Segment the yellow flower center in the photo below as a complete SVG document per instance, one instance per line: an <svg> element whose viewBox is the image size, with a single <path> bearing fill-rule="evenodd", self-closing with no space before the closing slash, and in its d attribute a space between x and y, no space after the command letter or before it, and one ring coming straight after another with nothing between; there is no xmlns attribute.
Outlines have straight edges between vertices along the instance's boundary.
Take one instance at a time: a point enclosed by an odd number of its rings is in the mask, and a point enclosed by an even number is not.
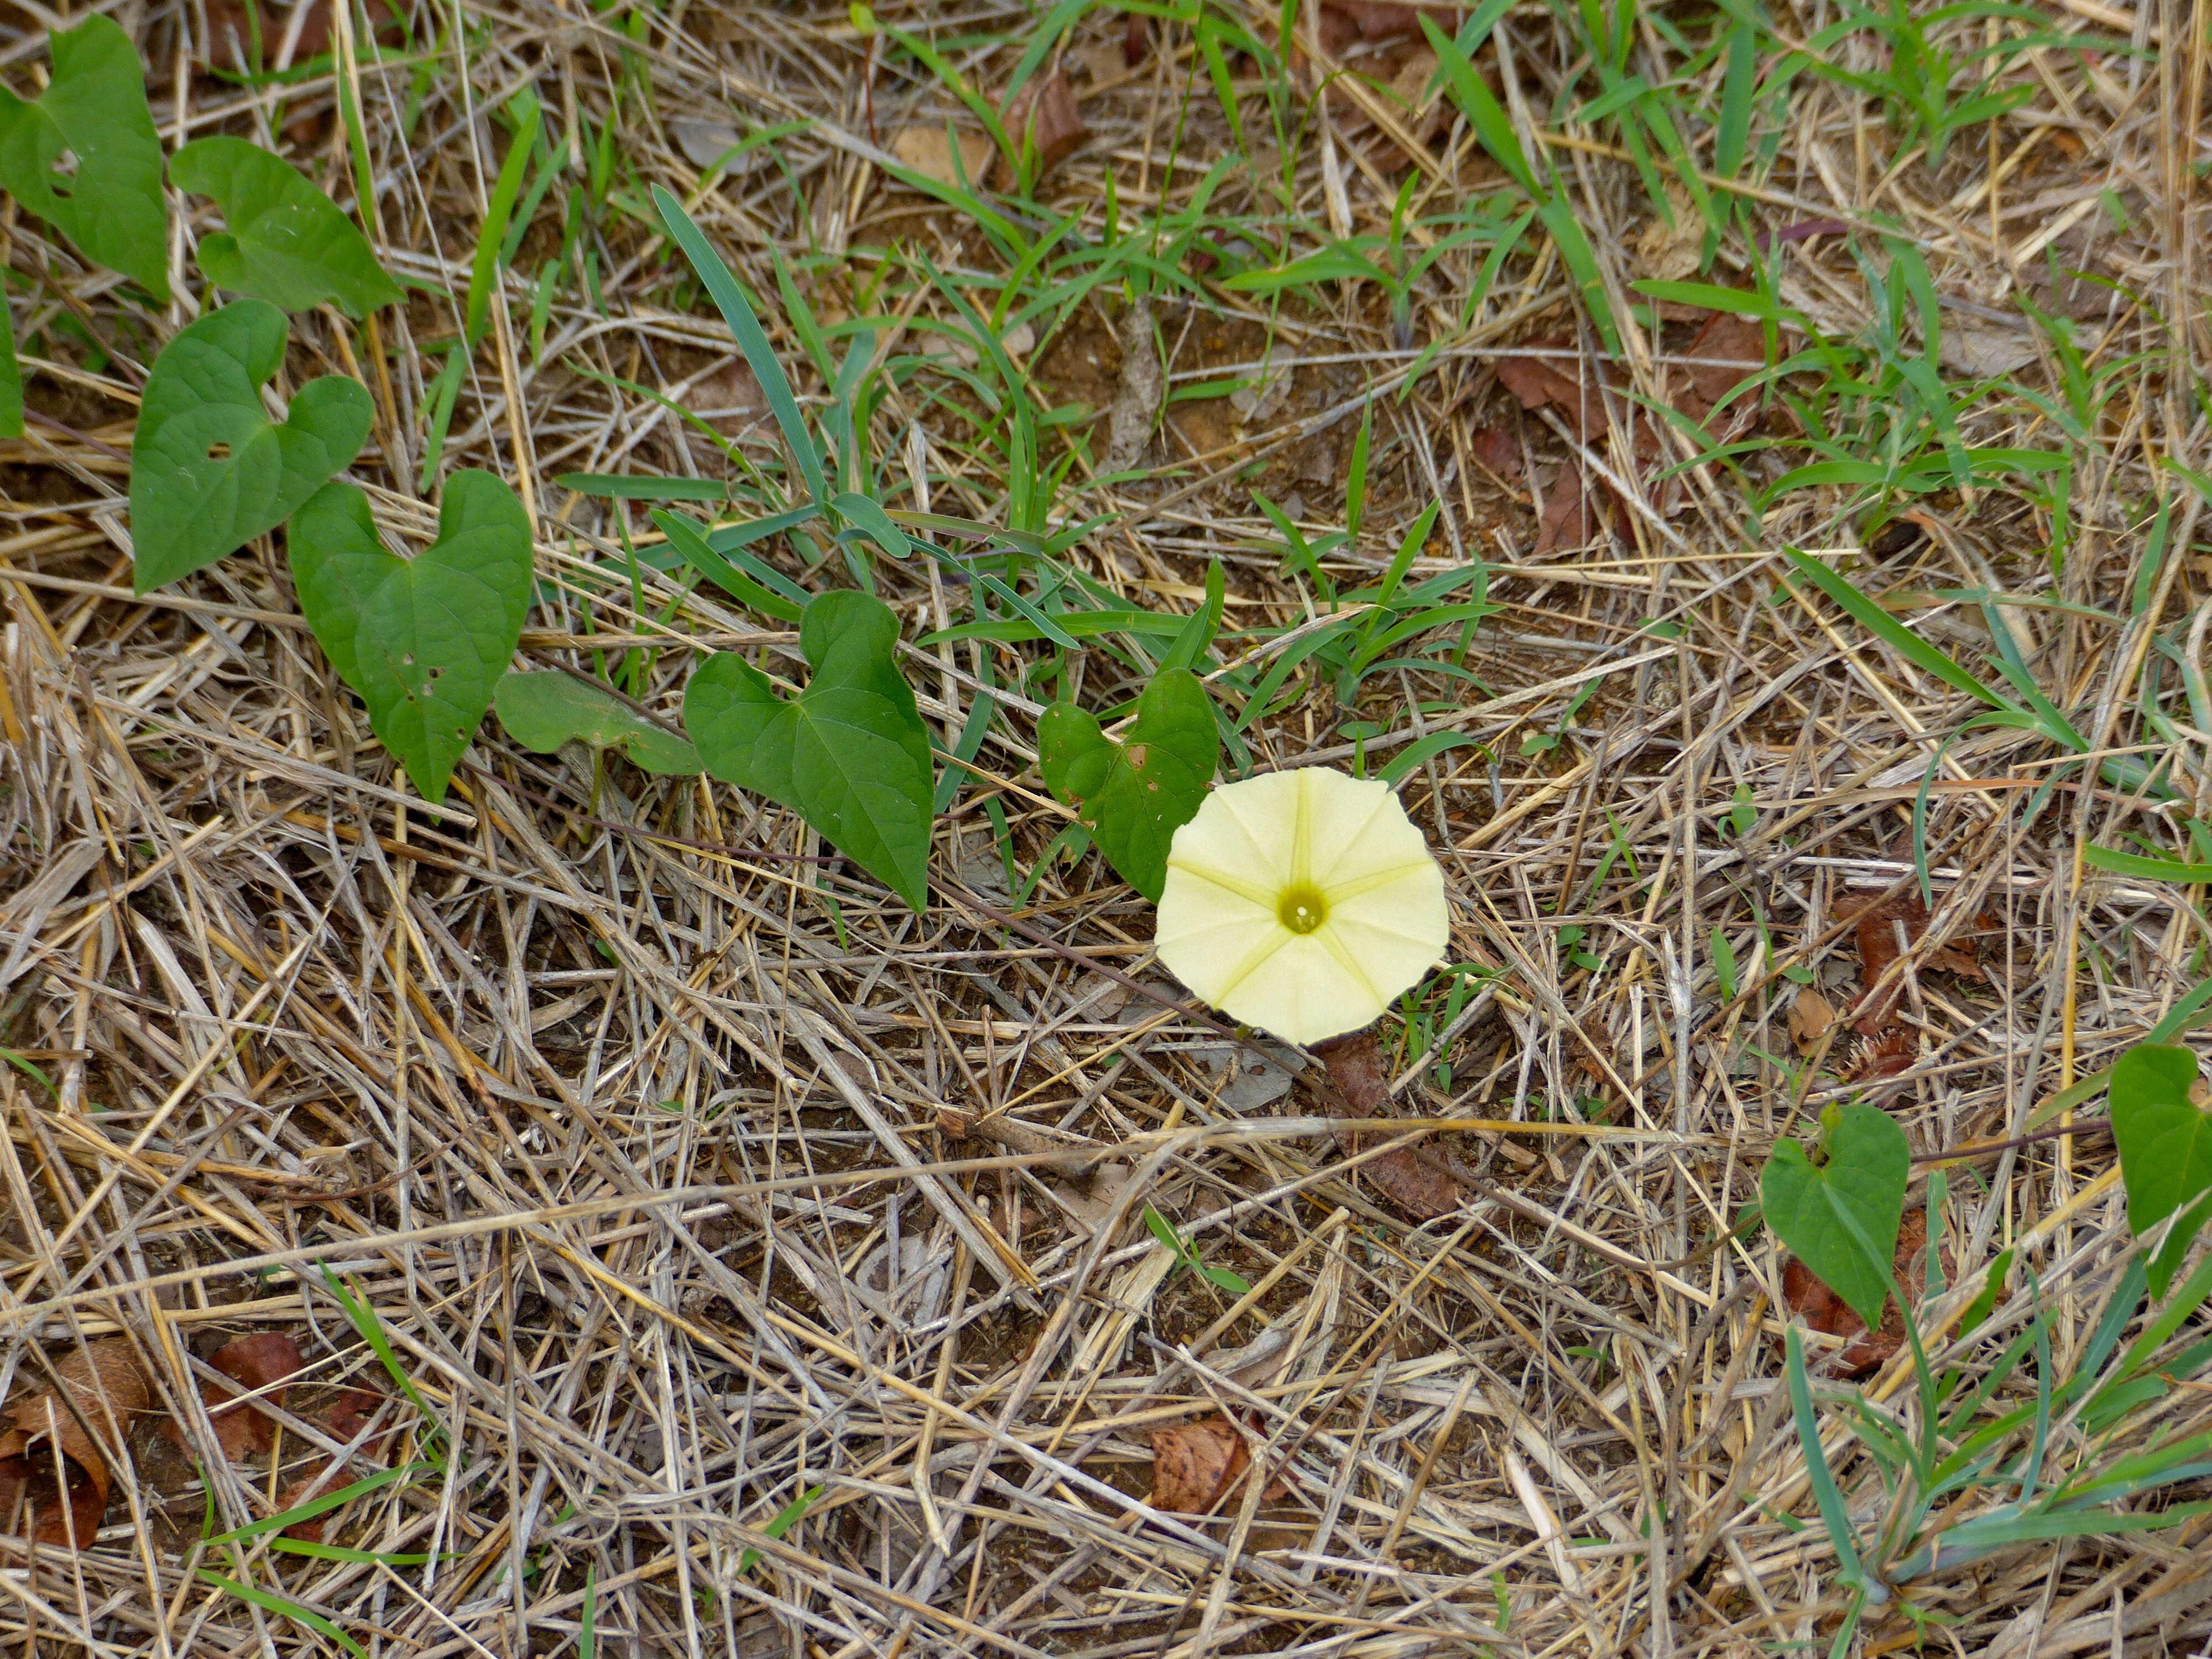
<svg viewBox="0 0 2212 1659"><path fill-rule="evenodd" d="M1328 917L1328 907L1322 892L1310 883L1293 883L1284 891L1278 906L1278 918L1287 931L1298 935L1310 934L1321 927Z"/></svg>

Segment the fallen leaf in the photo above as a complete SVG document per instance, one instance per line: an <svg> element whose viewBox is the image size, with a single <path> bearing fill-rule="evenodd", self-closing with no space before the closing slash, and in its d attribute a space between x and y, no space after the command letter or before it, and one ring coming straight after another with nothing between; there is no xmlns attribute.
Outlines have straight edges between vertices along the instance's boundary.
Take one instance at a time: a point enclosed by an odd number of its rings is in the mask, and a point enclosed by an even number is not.
<svg viewBox="0 0 2212 1659"><path fill-rule="evenodd" d="M303 1358L292 1338L279 1334L262 1334L237 1339L210 1357L210 1365L281 1409L287 1392L282 1382L304 1367ZM273 1446L273 1419L251 1401L224 1410L240 1395L204 1377L197 1384L220 1445L228 1461L239 1462L249 1450L268 1453ZM159 1432L180 1447L186 1443L181 1426L173 1419L163 1419Z"/></svg>
<svg viewBox="0 0 2212 1659"><path fill-rule="evenodd" d="M1728 313L1715 313L1705 324L1683 356L1693 361L1686 365L1690 383L1709 407L1719 402L1744 380L1767 367L1764 328L1757 319Z"/></svg>
<svg viewBox="0 0 2212 1659"><path fill-rule="evenodd" d="M1011 100L1002 114L1009 138L1024 150L1033 144L1037 159L1037 176L1041 179L1079 146L1089 132L1064 70L1055 69L1048 76L1031 80Z"/></svg>
<svg viewBox="0 0 2212 1659"><path fill-rule="evenodd" d="M1456 1212L1465 1202L1466 1194L1460 1182L1411 1146L1396 1148L1364 1164L1359 1171L1368 1182L1413 1219L1426 1221ZM1378 1119L1386 1125L1391 1117L1388 1068L1371 1030L1362 1030L1313 1045L1312 1053L1323 1061L1347 1111L1353 1116ZM1376 1138L1341 1132L1337 1139L1347 1152L1358 1152L1364 1140Z"/></svg>
<svg viewBox="0 0 2212 1659"><path fill-rule="evenodd" d="M106 1507L112 1479L111 1463L131 1430L132 1418L148 1408L149 1389L128 1338L102 1339L66 1353L54 1364L58 1389L40 1389L0 1412L9 1426L0 1436L0 1517L13 1515L20 1497L31 1514L30 1536L37 1542L82 1547L90 1545Z"/></svg>
<svg viewBox="0 0 2212 1659"><path fill-rule="evenodd" d="M664 127L694 167L705 168L732 159L731 153L742 141L742 136L730 122L677 117L667 119Z"/></svg>
<svg viewBox="0 0 2212 1659"><path fill-rule="evenodd" d="M319 1415L323 1425L334 1437L349 1443L368 1426L386 1397L371 1390L349 1388L329 1403ZM316 1462L307 1473L286 1485L276 1503L279 1512L294 1507L306 1499L309 1491L335 1461L327 1457ZM332 1510L284 1528L283 1536L307 1542L322 1543L325 1522L337 1511ZM365 1449L379 1462L388 1461L389 1450L397 1433L396 1427L384 1435L381 1444ZM337 1489L343 1481L325 1484L323 1492Z"/></svg>
<svg viewBox="0 0 2212 1659"><path fill-rule="evenodd" d="M1125 29L1123 50L1125 68L1134 69L1142 64L1149 53L1150 43L1148 19L1145 14L1133 12L1128 15Z"/></svg>
<svg viewBox="0 0 2212 1659"><path fill-rule="evenodd" d="M1898 924L1901 924L1905 948L1917 946L1929 922L1930 914L1917 893L1910 890L1885 898L1867 896L1838 901L1832 912L1835 921L1852 922L1862 967L1863 1001L1852 1018L1854 1028L1869 1037L1880 1034L1890 1023L1904 989L1901 978L1877 994L1879 982L1900 954ZM1978 980L1985 977L1971 950L1941 941L1929 950L1915 953L1917 969L1947 971ZM1987 920L1977 917L1978 927Z"/></svg>
<svg viewBox="0 0 2212 1659"><path fill-rule="evenodd" d="M1151 444L1153 430L1165 397L1165 381L1153 335L1150 301L1140 298L1133 302L1122 322L1120 332L1123 360L1117 389L1109 412L1106 469L1109 473L1135 469Z"/></svg>
<svg viewBox="0 0 2212 1659"><path fill-rule="evenodd" d="M1848 1344L1831 1364L1836 1375L1855 1378L1875 1371L1903 1346L1905 1340L1904 1313L1893 1296L1885 1306L1881 1328L1870 1334L1860 1316L1836 1297L1793 1256L1784 1265L1783 1278L1784 1304L1790 1311L1803 1315L1811 1329L1844 1340ZM1927 1241L1926 1212L1917 1209L1902 1216L1893 1261L1896 1274L1909 1290L1916 1291L1925 1283L1923 1264ZM1947 1247L1940 1253L1946 1282L1955 1282L1956 1265L1954 1252Z"/></svg>
<svg viewBox="0 0 2212 1659"><path fill-rule="evenodd" d="M1809 1054L1835 1021L1836 1016L1832 1006L1819 992L1808 986L1799 988L1788 1012L1788 1023L1790 1036L1801 1056Z"/></svg>
<svg viewBox="0 0 2212 1659"><path fill-rule="evenodd" d="M1572 359L1547 355L1570 349L1567 341L1540 337L1524 343L1529 352L1499 359L1496 374L1526 410L1534 410L1548 404L1559 408L1578 436L1585 438L1604 424L1603 404L1595 387L1586 384L1575 371L1577 366Z"/></svg>
<svg viewBox="0 0 2212 1659"><path fill-rule="evenodd" d="M1322 9L1325 21L1332 13L1358 38L1370 42L1420 34L1420 19L1425 15L1448 33L1455 33L1462 12L1459 6L1404 4L1399 0L1323 0Z"/></svg>
<svg viewBox="0 0 2212 1659"><path fill-rule="evenodd" d="M206 0L209 52L198 61L228 69L246 70L252 40L246 0ZM317 0L306 13L290 61L296 67L331 50L332 0ZM264 64L273 66L293 12L264 6L260 10L260 45ZM398 22L387 6L378 3L374 9L383 15L375 27L380 38L390 33L396 40Z"/></svg>
<svg viewBox="0 0 2212 1659"><path fill-rule="evenodd" d="M1897 1077L1910 1070L1917 1057L1917 1047L1909 1029L1901 1024L1893 1025L1865 1046L1851 1072L1850 1080L1860 1082L1881 1081Z"/></svg>
<svg viewBox="0 0 2212 1659"><path fill-rule="evenodd" d="M988 137L962 131L950 137L945 124L910 125L893 134L889 149L898 164L935 182L948 185L973 188L982 184L997 153ZM958 163L956 170L953 137L957 136Z"/></svg>
<svg viewBox="0 0 2212 1659"><path fill-rule="evenodd" d="M1243 1431L1227 1417L1218 1414L1153 1430L1151 1436L1154 1455L1154 1486L1148 1503L1155 1509L1179 1514L1206 1515L1229 1497L1251 1464L1251 1453ZM1287 1494L1288 1488L1280 1480L1271 1480L1261 1494L1261 1501L1273 1502Z"/></svg>
<svg viewBox="0 0 2212 1659"><path fill-rule="evenodd" d="M1478 461L1499 478L1510 481L1518 477L1522 470L1522 451L1511 433L1498 426L1486 425L1477 428L1472 433L1471 446Z"/></svg>
<svg viewBox="0 0 2212 1659"><path fill-rule="evenodd" d="M1571 463L1562 466L1544 501L1534 552L1538 556L1560 547L1584 545L1596 539L1603 531L1606 516L1605 497L1591 495L1577 468Z"/></svg>
<svg viewBox="0 0 2212 1659"><path fill-rule="evenodd" d="M1638 264L1645 277L1662 281L1677 281L1691 276L1698 270L1706 228L1686 192L1671 184L1666 190L1668 213L1654 215L1637 236L1635 248Z"/></svg>

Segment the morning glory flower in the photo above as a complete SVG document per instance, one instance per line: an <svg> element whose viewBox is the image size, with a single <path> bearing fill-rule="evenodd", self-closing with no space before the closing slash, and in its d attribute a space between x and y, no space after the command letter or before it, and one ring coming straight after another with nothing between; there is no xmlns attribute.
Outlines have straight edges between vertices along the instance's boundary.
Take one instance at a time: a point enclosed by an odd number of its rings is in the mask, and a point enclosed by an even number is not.
<svg viewBox="0 0 2212 1659"><path fill-rule="evenodd" d="M1381 1015L1394 998L1419 981L1447 950L1449 918L1442 872L1389 786L1322 768L1301 768L1259 775L1218 788L1175 834L1158 913L1156 944L1161 963L1201 1000L1237 1020L1302 1045L1364 1027Z"/></svg>

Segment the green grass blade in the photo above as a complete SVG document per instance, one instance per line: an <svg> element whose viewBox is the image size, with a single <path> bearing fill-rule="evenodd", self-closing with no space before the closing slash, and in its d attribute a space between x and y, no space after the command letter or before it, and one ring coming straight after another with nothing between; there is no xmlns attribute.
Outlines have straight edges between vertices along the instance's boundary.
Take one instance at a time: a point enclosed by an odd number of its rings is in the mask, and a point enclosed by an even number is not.
<svg viewBox="0 0 2212 1659"><path fill-rule="evenodd" d="M1844 578L1800 550L1793 548L1784 550L1793 568L1823 591L1842 608L1911 661L1954 688L1975 696L1992 708L2011 713L2022 713L1942 652L1906 628Z"/></svg>
<svg viewBox="0 0 2212 1659"><path fill-rule="evenodd" d="M318 1495L290 1509L245 1525L206 1540L210 1545L223 1545L274 1532L335 1510L356 1498L423 1473L436 1471L437 1464L418 1461L384 1470L334 1491Z"/></svg>
<svg viewBox="0 0 2212 1659"><path fill-rule="evenodd" d="M691 566L734 599L762 614L793 625L799 623L803 607L753 580L711 544L695 523L684 515L654 508L649 517L668 538L669 545Z"/></svg>
<svg viewBox="0 0 2212 1659"><path fill-rule="evenodd" d="M728 496L728 486L711 480L677 477L563 473L553 480L558 486L586 495L605 499L721 501Z"/></svg>
<svg viewBox="0 0 2212 1659"><path fill-rule="evenodd" d="M1785 1340L1787 1383L1810 1486L1838 1558L1839 1579L1854 1589L1864 1589L1868 1583L1854 1540L1847 1509L1837 1486L1819 1437L1819 1425L1813 1408L1799 1329L1793 1324L1787 1331Z"/></svg>
<svg viewBox="0 0 2212 1659"><path fill-rule="evenodd" d="M780 1540L826 1489L818 1484L793 1501L761 1528L763 1535ZM749 1548L741 1555L738 1571L742 1573L750 1571L760 1559L760 1551Z"/></svg>
<svg viewBox="0 0 2212 1659"><path fill-rule="evenodd" d="M2083 848L2083 861L2091 867L2137 878L2194 884L2212 883L2212 865L2187 863L2179 860L2129 854L2093 844Z"/></svg>
<svg viewBox="0 0 2212 1659"><path fill-rule="evenodd" d="M523 118L495 184L477 238L465 313L465 337L471 350L482 339L489 318L489 307L500 252L531 155L534 149L542 116L534 106Z"/></svg>
<svg viewBox="0 0 2212 1659"><path fill-rule="evenodd" d="M368 1659L364 1648L326 1617L283 1596L246 1584L204 1568L198 1570L198 1577L248 1602L312 1628L335 1641L357 1659Z"/></svg>
<svg viewBox="0 0 2212 1659"><path fill-rule="evenodd" d="M652 198L669 234L702 280L729 326L771 408L813 502L821 503L829 498L820 459L785 372L753 311L728 267L672 193L655 184Z"/></svg>

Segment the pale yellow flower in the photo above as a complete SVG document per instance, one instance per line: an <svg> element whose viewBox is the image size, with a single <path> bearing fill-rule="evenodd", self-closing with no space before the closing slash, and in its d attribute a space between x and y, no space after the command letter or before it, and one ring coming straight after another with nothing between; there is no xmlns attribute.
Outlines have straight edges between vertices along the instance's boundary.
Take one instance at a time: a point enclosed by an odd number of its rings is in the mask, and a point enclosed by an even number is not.
<svg viewBox="0 0 2212 1659"><path fill-rule="evenodd" d="M1448 915L1442 872L1389 785L1321 768L1304 768L1259 775L1216 789L1174 836L1155 929L1159 959L1191 992L1237 1020L1301 1045L1361 1028L1382 1014L1393 998L1419 981L1447 949Z"/></svg>

